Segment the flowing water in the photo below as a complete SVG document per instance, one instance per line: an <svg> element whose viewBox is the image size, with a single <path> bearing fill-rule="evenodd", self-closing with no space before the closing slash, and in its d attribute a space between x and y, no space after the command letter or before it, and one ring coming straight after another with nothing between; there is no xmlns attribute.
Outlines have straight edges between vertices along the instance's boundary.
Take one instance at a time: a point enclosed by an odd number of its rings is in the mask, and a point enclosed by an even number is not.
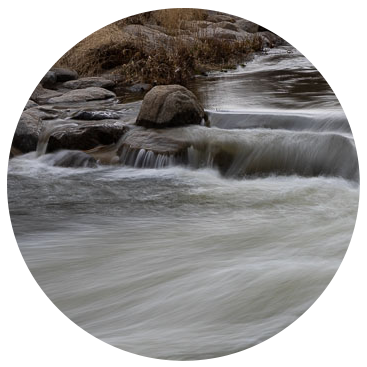
<svg viewBox="0 0 367 367"><path fill-rule="evenodd" d="M322 77L306 59L291 47L282 47L259 56L244 68L196 79L191 86L208 110L212 127L177 128L166 133L189 144L180 157L154 153L148 150L122 151L119 165L75 168L54 167L54 163L63 152L44 154L46 148L10 160L8 179L9 205L14 231L22 253L34 277L56 306L78 325L100 339L122 349L151 357L182 360L216 357L245 349L271 337L293 322L313 304L331 280L345 255L353 230L358 205L359 189L358 163L354 143L348 123L336 98Z"/></svg>

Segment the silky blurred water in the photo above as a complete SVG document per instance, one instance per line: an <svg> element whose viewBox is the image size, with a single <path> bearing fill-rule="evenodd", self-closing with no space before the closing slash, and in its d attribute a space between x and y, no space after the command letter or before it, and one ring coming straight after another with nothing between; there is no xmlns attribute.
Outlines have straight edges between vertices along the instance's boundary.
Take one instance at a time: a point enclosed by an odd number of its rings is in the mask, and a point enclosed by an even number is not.
<svg viewBox="0 0 367 367"><path fill-rule="evenodd" d="M214 114L222 111L212 132L201 135L193 128L192 139L229 145L250 158L243 176L224 175L211 165L178 165L157 169L127 167L122 165L91 168L60 168L52 165L54 155L27 154L10 160L8 178L9 207L15 235L24 258L37 282L59 309L78 325L101 340L128 351L156 358L186 360L216 357L246 349L276 334L298 318L312 305L332 279L346 252L354 227L359 198L358 164L351 132L339 103L312 65L293 49L281 48L228 75L212 75L209 80L197 79L195 88L204 104ZM317 168L323 162L334 169L315 171L303 176L299 167L312 166L317 158ZM255 128L270 115L274 116L275 126ZM253 176L248 169L251 161L262 174ZM284 127L284 116L303 116L300 120L290 118ZM276 75L291 75L287 80L277 80ZM254 120L254 112L267 112ZM256 80L251 89L247 88L251 81Z"/></svg>

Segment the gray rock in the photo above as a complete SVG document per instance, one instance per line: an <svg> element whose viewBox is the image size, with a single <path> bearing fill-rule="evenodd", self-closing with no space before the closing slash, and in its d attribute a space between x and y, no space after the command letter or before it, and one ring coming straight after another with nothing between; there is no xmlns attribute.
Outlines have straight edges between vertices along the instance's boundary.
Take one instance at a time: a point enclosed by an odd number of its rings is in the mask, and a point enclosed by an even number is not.
<svg viewBox="0 0 367 367"><path fill-rule="evenodd" d="M79 123L75 126L69 126L61 130L59 129L51 134L48 141L47 152L51 152L62 149L75 150L88 150L96 147L100 145L109 145L117 142L127 130L126 126L114 121L102 121L100 122L89 122Z"/></svg>
<svg viewBox="0 0 367 367"><path fill-rule="evenodd" d="M194 94L186 88L179 85L167 85L165 86L157 86L150 90L145 96L138 116L136 122L139 126L159 128L179 126L191 124L200 124L204 116L204 111L198 100Z"/></svg>
<svg viewBox="0 0 367 367"><path fill-rule="evenodd" d="M46 88L51 88L55 85L57 81L57 77L56 73L52 71L48 71L45 75L40 82L41 85Z"/></svg>
<svg viewBox="0 0 367 367"><path fill-rule="evenodd" d="M33 101L39 104L44 104L48 102L48 100L54 97L57 97L62 95L62 93L57 91L46 89L39 84L35 89L32 94L30 98Z"/></svg>
<svg viewBox="0 0 367 367"><path fill-rule="evenodd" d="M264 42L264 45L267 47L274 47L283 43L284 43L284 40L280 37L273 33L269 31L264 31L256 33L261 36Z"/></svg>
<svg viewBox="0 0 367 367"><path fill-rule="evenodd" d="M91 121L101 120L110 119L119 119L121 115L116 112L108 111L86 111L82 110L84 111L78 111L74 114L73 114L71 118L76 120Z"/></svg>
<svg viewBox="0 0 367 367"><path fill-rule="evenodd" d="M206 21L215 23L224 22L229 22L234 23L235 21L234 17L227 15L216 14L212 14L207 17Z"/></svg>
<svg viewBox="0 0 367 367"><path fill-rule="evenodd" d="M28 101L25 106L24 109L25 110L35 107L39 106L38 105L37 103L31 100L28 100Z"/></svg>
<svg viewBox="0 0 367 367"><path fill-rule="evenodd" d="M152 88L152 86L151 84L141 83L137 83L139 84L135 84L130 87L127 88L130 92L135 93L142 93L148 91Z"/></svg>
<svg viewBox="0 0 367 367"><path fill-rule="evenodd" d="M64 83L63 86L64 87L68 89L81 89L91 87L97 87L109 89L113 88L115 84L112 80L101 77L84 77L86 78L82 78L75 80L71 80Z"/></svg>
<svg viewBox="0 0 367 367"><path fill-rule="evenodd" d="M85 102L97 100L103 100L116 97L115 93L112 92L103 88L95 87L91 87L83 89L78 89L67 92L60 96L48 99L48 103L66 103L81 102Z"/></svg>
<svg viewBox="0 0 367 367"><path fill-rule="evenodd" d="M55 118L59 117L61 111L50 108L39 106L37 106L27 109L27 113L36 119L47 120L55 119Z"/></svg>
<svg viewBox="0 0 367 367"><path fill-rule="evenodd" d="M220 28L234 31L238 32L239 28L235 23L232 23L227 21L223 21L215 24L216 27Z"/></svg>
<svg viewBox="0 0 367 367"><path fill-rule="evenodd" d="M56 75L57 81L58 82L65 82L70 80L74 80L78 78L78 73L75 71L70 69L64 68L53 68L49 71L51 71Z"/></svg>
<svg viewBox="0 0 367 367"><path fill-rule="evenodd" d="M23 153L27 153L36 150L39 136L42 125L42 121L28 113L28 111L24 111L21 116L16 129L13 139L12 146L19 151Z"/></svg>
<svg viewBox="0 0 367 367"><path fill-rule="evenodd" d="M139 150L143 149L147 151L151 151L156 154L176 155L181 153L187 149L190 144L184 139L180 139L176 136L170 133L170 129L144 129L136 128L129 131L124 138L117 154L121 154L124 147L133 150Z"/></svg>
<svg viewBox="0 0 367 367"><path fill-rule="evenodd" d="M242 30L249 33L254 33L258 32L259 28L259 27L257 24L244 19L241 19L236 21L236 25Z"/></svg>

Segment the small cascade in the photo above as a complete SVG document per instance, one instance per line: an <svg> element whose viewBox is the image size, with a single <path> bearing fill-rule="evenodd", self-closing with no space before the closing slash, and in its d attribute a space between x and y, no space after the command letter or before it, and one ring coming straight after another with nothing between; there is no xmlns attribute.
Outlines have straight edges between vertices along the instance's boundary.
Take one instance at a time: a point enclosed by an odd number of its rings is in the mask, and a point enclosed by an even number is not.
<svg viewBox="0 0 367 367"><path fill-rule="evenodd" d="M38 157L42 155L46 154L47 150L48 142L51 135L58 131L61 131L66 129L66 128L79 126L78 125L78 124L74 122L67 122L64 120L56 120L52 121L48 121L48 122L43 124L41 132L38 141L37 146L36 153Z"/></svg>
<svg viewBox="0 0 367 367"><path fill-rule="evenodd" d="M194 169L207 168L217 169L224 177L234 177L238 178L252 176L285 175L296 175L308 177L317 176L334 176L359 181L358 159L353 139L347 136L331 133L296 132L279 130L275 131L261 130L233 130L211 129L196 127L196 128L167 131L165 137L169 139L177 139L179 135L189 143L184 150L169 154L156 153L147 147L132 148L128 145L123 146L120 152L120 164L138 168L161 168L176 165L183 165Z"/></svg>
<svg viewBox="0 0 367 367"><path fill-rule="evenodd" d="M166 154L158 154L148 150L142 149L134 149L124 146L122 149L120 157L120 163L124 165L133 167L138 168L155 168L157 169L167 167L167 166L179 164L177 158L172 155Z"/></svg>

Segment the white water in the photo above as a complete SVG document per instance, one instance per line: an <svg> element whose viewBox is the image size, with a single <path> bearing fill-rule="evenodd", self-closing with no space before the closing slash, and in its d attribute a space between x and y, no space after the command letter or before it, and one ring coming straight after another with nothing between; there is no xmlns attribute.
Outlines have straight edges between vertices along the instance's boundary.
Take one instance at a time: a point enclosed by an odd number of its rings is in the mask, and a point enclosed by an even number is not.
<svg viewBox="0 0 367 367"><path fill-rule="evenodd" d="M278 333L304 313L317 299L331 280L343 259L352 234L357 211L359 194L357 157L350 130L346 129L342 109L328 90L320 95L315 106L311 106L315 96L283 95L267 93L260 106L261 96L242 88L244 73L200 83L197 89L211 98L204 100L207 106L218 100L223 109L241 115L234 118L221 116L221 128L194 127L174 130L171 136L191 141L186 162L175 161L172 157L158 156L148 151L139 151L130 159L124 151L121 160L126 165L73 168L63 168L53 166L66 153L60 152L39 156L34 152L10 160L8 180L9 205L14 231L22 253L34 277L56 306L78 325L100 339L124 350L156 358L187 360L221 356L248 348ZM273 111L274 121L283 125L280 129L246 127L242 115L254 110ZM291 53L292 61L281 61L277 67L269 63L269 71L291 65L307 72L311 70L298 53L299 65ZM230 152L235 158L222 173L214 162L218 151ZM303 117L283 124L278 117L288 114ZM223 94L219 86L226 90L233 86L232 94ZM341 124L335 123L333 116L341 116ZM260 59L261 72L268 67ZM232 120L239 126L229 126ZM297 121L305 125L298 129Z"/></svg>

